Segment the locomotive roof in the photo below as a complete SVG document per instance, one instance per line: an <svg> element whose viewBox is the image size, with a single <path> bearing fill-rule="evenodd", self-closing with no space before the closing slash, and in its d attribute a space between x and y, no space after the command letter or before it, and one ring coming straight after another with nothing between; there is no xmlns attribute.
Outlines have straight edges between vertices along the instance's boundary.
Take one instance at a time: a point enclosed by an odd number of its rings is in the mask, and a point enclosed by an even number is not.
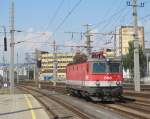
<svg viewBox="0 0 150 119"><path fill-rule="evenodd" d="M95 58L90 58L86 61L85 62L77 63L68 64L68 66L80 64L83 64L89 62L96 62L100 61L104 62L109 61L113 61L120 62L121 60L121 58L119 57L109 57L105 58L99 58L101 59Z"/></svg>
<svg viewBox="0 0 150 119"><path fill-rule="evenodd" d="M107 57L103 58L89 58L88 61L121 61L121 58L119 57Z"/></svg>
<svg viewBox="0 0 150 119"><path fill-rule="evenodd" d="M79 63L71 63L66 66L69 66L81 64L87 63L87 61Z"/></svg>

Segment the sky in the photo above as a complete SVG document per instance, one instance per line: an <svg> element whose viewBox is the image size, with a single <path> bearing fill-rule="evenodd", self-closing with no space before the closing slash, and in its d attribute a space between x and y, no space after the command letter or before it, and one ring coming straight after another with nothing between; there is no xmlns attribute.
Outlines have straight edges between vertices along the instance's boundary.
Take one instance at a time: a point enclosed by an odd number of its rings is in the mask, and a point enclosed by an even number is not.
<svg viewBox="0 0 150 119"><path fill-rule="evenodd" d="M83 26L86 24L91 24L92 32L99 32L103 33L114 32L116 28L122 25L132 25L133 21L132 16L132 8L126 4L126 0L68 0L14 0L15 6L15 29L23 31L20 33L15 33L15 42L25 40L26 42L15 45L15 57L18 52L19 58L19 62L24 62L25 53L30 52L34 52L35 48L36 48L50 52L52 52L52 48L50 45L55 39L57 44L72 45L80 45L85 43L85 38L81 39L81 35L77 34L72 35L64 32L85 32L86 28ZM149 41L150 33L150 17L150 0L138 0L138 4L144 1L145 5L143 8L138 7L138 24L145 27L145 39L146 47L150 47L150 39ZM9 0L0 0L0 25L5 25L9 32ZM106 45L106 42L113 40L113 36L106 36L98 35L93 37L93 46L100 48L107 47L111 47L111 44ZM3 40L0 41L0 61L2 61L3 51ZM8 63L9 59L9 51L4 53ZM65 48L60 47L57 52L68 51ZM1 32L0 37L2 40L3 34ZM7 34L8 38L9 41L9 34ZM0 31L3 31L2 27ZM9 44L8 47L9 49Z"/></svg>

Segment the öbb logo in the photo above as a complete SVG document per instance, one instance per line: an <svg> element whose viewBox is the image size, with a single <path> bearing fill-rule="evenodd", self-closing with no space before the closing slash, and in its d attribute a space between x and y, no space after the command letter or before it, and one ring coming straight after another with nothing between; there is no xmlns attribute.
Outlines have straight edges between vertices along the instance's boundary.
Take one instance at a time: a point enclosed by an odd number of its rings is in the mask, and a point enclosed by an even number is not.
<svg viewBox="0 0 150 119"><path fill-rule="evenodd" d="M112 77L110 76L104 76L104 80L112 80Z"/></svg>

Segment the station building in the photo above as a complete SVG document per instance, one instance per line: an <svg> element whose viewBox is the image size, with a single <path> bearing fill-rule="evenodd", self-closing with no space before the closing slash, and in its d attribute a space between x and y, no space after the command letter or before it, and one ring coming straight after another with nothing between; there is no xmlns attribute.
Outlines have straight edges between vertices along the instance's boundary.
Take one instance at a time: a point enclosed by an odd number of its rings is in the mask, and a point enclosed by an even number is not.
<svg viewBox="0 0 150 119"><path fill-rule="evenodd" d="M69 63L73 62L74 53L57 53L57 77L62 79L64 78L65 80L66 76L66 67ZM48 76L53 76L53 66L54 58L53 54L49 53L42 53L40 56L41 60L41 64L40 75L41 77Z"/></svg>

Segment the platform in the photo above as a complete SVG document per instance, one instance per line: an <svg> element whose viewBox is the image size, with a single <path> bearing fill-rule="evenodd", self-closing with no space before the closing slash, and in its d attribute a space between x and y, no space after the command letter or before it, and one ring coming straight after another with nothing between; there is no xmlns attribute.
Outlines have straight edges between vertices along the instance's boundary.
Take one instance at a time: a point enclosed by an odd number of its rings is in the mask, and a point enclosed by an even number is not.
<svg viewBox="0 0 150 119"><path fill-rule="evenodd" d="M48 115L47 114L43 108L39 103L32 95L28 94L16 94L12 95L8 94L2 94L4 95L0 95L0 119L49 119Z"/></svg>

